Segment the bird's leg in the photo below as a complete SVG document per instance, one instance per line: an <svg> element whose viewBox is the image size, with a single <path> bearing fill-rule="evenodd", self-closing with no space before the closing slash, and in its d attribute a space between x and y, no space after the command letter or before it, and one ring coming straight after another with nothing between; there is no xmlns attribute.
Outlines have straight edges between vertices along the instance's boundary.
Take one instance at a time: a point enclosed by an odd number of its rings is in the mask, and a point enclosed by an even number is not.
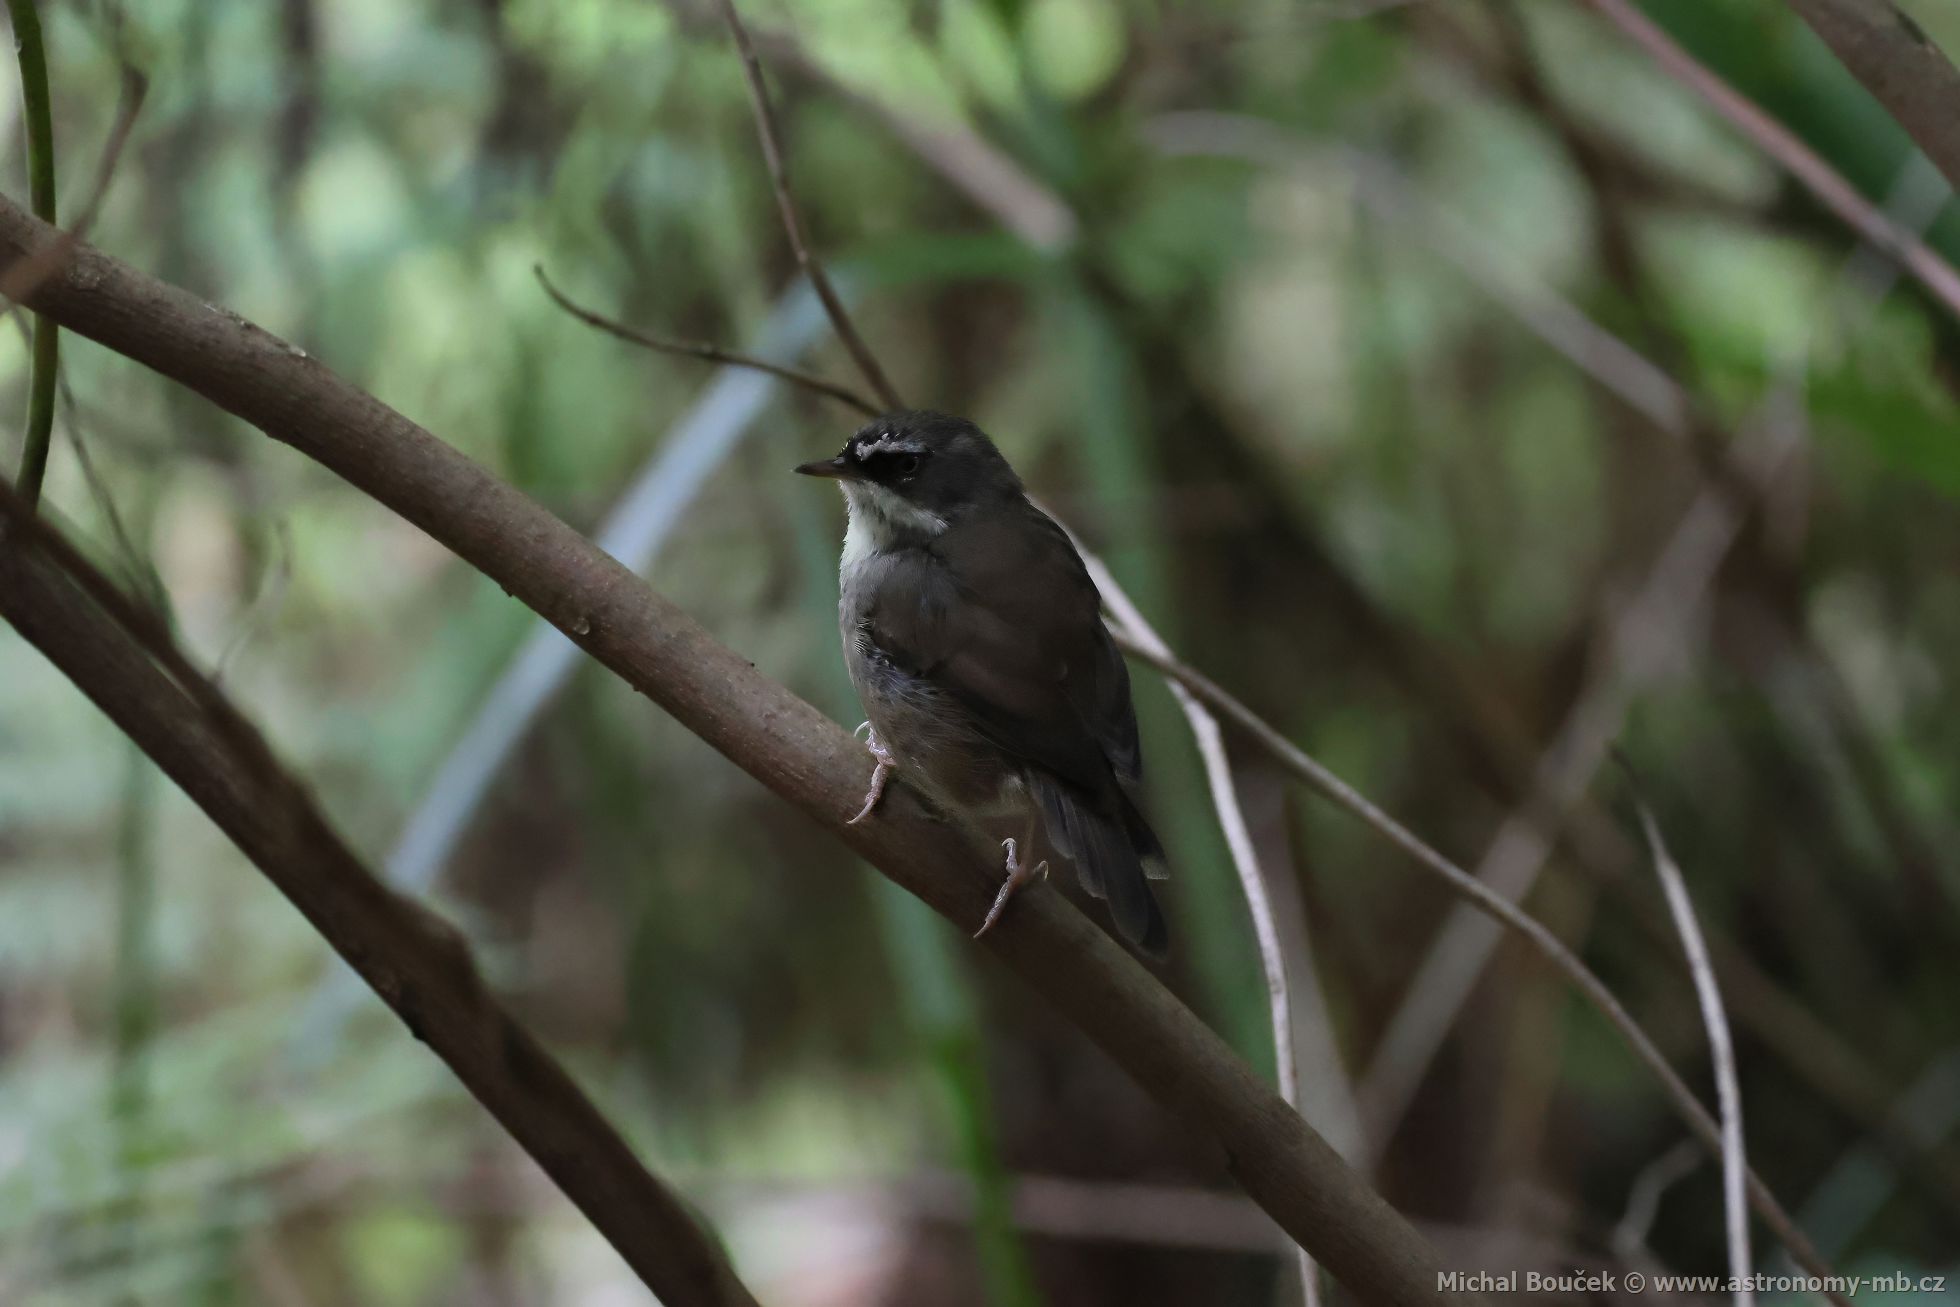
<svg viewBox="0 0 1960 1307"><path fill-rule="evenodd" d="M861 810L846 823L852 825L860 823L870 815L882 798L889 775L896 765L892 753L882 745L878 738L874 727L867 721L858 728L866 732L866 746L876 763Z"/></svg>
<svg viewBox="0 0 1960 1307"><path fill-rule="evenodd" d="M1038 875L1046 878L1049 863L1045 860L1031 867L1022 863L1017 855L1017 842L1011 837L1004 840L1006 876L988 913L973 937L977 939L986 934L996 923L1016 890ZM1034 825L1031 819L1024 842L1032 857Z"/></svg>

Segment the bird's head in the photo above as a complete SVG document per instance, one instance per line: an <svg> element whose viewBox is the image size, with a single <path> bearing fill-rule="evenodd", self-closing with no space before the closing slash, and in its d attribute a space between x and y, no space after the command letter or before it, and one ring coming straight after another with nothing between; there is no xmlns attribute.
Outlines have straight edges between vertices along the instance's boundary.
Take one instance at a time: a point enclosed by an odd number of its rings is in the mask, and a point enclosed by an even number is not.
<svg viewBox="0 0 1960 1307"><path fill-rule="evenodd" d="M970 511L1021 495L1021 481L987 436L969 421L934 412L906 411L884 415L860 429L834 458L806 463L794 469L801 474L838 479L853 510L875 516L894 527L935 535Z"/></svg>

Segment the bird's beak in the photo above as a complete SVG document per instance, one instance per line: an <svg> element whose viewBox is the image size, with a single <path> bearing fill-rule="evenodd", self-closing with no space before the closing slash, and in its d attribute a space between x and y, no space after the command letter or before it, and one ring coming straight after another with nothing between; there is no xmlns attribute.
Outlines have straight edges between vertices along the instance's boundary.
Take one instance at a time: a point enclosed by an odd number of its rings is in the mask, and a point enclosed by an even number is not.
<svg viewBox="0 0 1960 1307"><path fill-rule="evenodd" d="M836 479L856 479L856 470L841 454L833 459L809 462L797 466L793 471L803 475Z"/></svg>

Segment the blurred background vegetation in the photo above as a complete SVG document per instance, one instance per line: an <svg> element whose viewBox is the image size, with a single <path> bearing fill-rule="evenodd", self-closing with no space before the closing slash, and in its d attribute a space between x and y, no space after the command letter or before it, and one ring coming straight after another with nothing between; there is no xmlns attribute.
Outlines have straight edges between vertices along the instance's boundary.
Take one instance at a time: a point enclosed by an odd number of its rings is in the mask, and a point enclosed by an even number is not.
<svg viewBox="0 0 1960 1307"><path fill-rule="evenodd" d="M871 337L908 398L973 417L1112 566L1178 649L1458 861L1476 863L1592 675L1610 629L1724 452L1771 393L1799 451L1633 695L1620 734L1725 956L1753 1160L1843 1270L1960 1269L1960 852L1960 440L1955 317L1911 280L1846 306L1856 241L1799 187L1582 4L1563 0L754 0L800 196ZM579 666L528 727L491 693L535 624L513 600L357 492L131 363L70 337L48 501L131 584L162 583L179 635L263 724L359 849L383 864L466 730L523 727L430 889L476 941L502 989L649 1157L712 1215L748 1280L770 1304L1264 1304L1290 1275L1269 1222L1231 1189L1222 1164L1025 989L606 673ZM554 308L531 274L645 329L732 344L803 338L805 363L844 378L848 363L799 303L732 50L701 0L52 0L43 4L65 206L73 212L111 123L123 57L152 87L93 238L111 252L288 337L593 533L653 459L695 460L699 493L669 498L652 582L769 673L853 724L832 618L840 504L786 469L837 447L856 419L807 395L773 392L749 422L697 412L713 371L622 346ZM257 874L36 653L0 636L0 1300L10 1304L611 1304L642 1300L627 1270ZM1465 1267L1723 1267L1717 1168L1681 1154L1682 1126L1604 1024L1533 960L1503 946L1393 1122L1358 1144L1385 1192ZM1303 1067L1311 1104L1362 1078L1451 904L1431 880L1248 750L1236 757L1261 855L1305 920L1338 1064ZM1768 0L1651 0L1656 22L1956 260L1960 223L1902 135L1785 8ZM1138 675L1155 810L1173 848L1171 985L1269 1072L1263 981L1195 755L1161 683ZM1707 1044L1614 775L1586 811L1609 839L1561 840L1530 904L1595 965L1704 1093ZM1574 309L1649 357L1710 415L1676 440L1565 357ZM5 188L26 196L18 85L4 60ZM25 338L0 349L0 413L25 410ZM1907 6L1948 50L1960 50L1960 14L1932 0Z"/></svg>

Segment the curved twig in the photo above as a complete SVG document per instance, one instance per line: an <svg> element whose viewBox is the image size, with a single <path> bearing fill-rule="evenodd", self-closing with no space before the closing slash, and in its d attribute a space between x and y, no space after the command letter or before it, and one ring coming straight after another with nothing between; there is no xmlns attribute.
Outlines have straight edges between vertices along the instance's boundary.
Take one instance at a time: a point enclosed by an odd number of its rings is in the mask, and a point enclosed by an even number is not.
<svg viewBox="0 0 1960 1307"><path fill-rule="evenodd" d="M740 55L759 137L782 223L799 266L820 298L845 347L878 400L889 410L904 408L895 389L851 319L820 261L813 255L789 181L780 133L754 46L732 0L716 0Z"/></svg>
<svg viewBox="0 0 1960 1307"><path fill-rule="evenodd" d="M1755 1295L1749 1279L1752 1272L1746 1190L1748 1167L1744 1143L1741 1098L1733 1043L1720 992L1683 875L1666 846L1656 822L1645 801L1636 795L1636 805L1655 869L1680 938L1694 984L1710 1046L1720 1119L1725 1225L1731 1274L1736 1284L1733 1299L1737 1307L1753 1307Z"/></svg>
<svg viewBox="0 0 1960 1307"><path fill-rule="evenodd" d="M658 352L755 370L844 404L871 418L883 412L858 393L843 385L811 373L704 342L692 342L654 336L579 305L558 289L540 264L533 267L534 275L553 302L574 318L625 341Z"/></svg>
<svg viewBox="0 0 1960 1307"><path fill-rule="evenodd" d="M1294 1045L1290 990L1276 918L1243 811L1220 726L1210 711L1184 686L1173 680L1168 683L1189 725L1204 765L1213 802L1250 914L1266 984L1278 1090L1284 1102L1299 1111L1299 1070ZM1116 581L1104 562L1077 542L1083 560L1125 639L1168 658L1170 649ZM1298 1254L1304 1301L1311 1307L1319 1303L1317 1271L1311 1256L1302 1249Z"/></svg>

